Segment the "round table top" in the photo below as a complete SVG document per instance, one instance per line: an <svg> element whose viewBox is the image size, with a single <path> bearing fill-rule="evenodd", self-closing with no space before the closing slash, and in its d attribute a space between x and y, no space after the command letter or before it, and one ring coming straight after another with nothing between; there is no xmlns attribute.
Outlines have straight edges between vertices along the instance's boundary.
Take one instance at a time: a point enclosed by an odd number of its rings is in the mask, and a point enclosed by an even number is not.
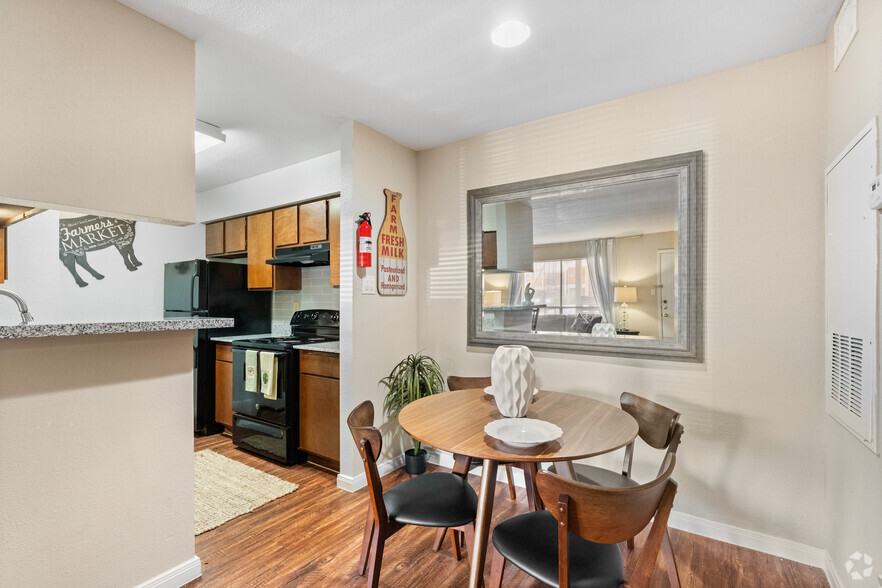
<svg viewBox="0 0 882 588"><path fill-rule="evenodd" d="M525 417L550 422L561 428L563 432L561 439L530 448L518 448L509 446L484 433L484 426L491 421L504 418L497 409L494 398L479 388L446 392L420 399L404 407L398 416L400 425L410 436L439 449L480 459L491 459L499 461L536 462L580 459L609 452L627 445L638 435L638 425L635 419L619 408L594 399L549 391L539 391Z"/></svg>

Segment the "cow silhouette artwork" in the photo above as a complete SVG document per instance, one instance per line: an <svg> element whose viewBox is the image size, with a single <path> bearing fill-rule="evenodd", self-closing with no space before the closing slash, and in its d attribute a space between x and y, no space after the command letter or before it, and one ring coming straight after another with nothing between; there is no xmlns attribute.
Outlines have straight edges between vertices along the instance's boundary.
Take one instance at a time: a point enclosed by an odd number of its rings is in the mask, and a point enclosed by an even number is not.
<svg viewBox="0 0 882 588"><path fill-rule="evenodd" d="M86 257L86 253L114 246L120 253L127 269L135 272L142 263L136 258L133 248L133 242L135 238L135 221L130 221L91 215L59 220L59 259L70 272L79 287L84 287L88 285L79 275L76 269L77 264L99 281L105 277L90 266Z"/></svg>

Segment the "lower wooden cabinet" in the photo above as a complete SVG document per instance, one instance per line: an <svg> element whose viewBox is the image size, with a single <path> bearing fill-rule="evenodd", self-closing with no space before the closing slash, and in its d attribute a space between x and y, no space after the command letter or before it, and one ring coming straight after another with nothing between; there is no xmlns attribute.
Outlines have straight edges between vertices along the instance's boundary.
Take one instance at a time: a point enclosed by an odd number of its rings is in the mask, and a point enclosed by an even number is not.
<svg viewBox="0 0 882 588"><path fill-rule="evenodd" d="M339 383L337 376L339 369L339 356L335 354L305 351L301 351L299 443L301 450L309 454L309 460L339 472L340 446L340 416Z"/></svg>
<svg viewBox="0 0 882 588"><path fill-rule="evenodd" d="M232 418L233 414L232 403L233 375L232 345L216 344L215 379L215 418L216 422L223 425L228 432L232 429Z"/></svg>

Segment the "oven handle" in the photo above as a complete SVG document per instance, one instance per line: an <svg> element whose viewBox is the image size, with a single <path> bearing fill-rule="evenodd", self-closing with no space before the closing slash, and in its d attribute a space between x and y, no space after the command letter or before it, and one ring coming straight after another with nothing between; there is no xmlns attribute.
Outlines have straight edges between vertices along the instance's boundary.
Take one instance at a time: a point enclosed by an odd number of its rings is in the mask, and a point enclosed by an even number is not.
<svg viewBox="0 0 882 588"><path fill-rule="evenodd" d="M236 421L236 426L240 428L252 430L277 439L284 439L284 433L277 428L266 425L242 418L238 418Z"/></svg>

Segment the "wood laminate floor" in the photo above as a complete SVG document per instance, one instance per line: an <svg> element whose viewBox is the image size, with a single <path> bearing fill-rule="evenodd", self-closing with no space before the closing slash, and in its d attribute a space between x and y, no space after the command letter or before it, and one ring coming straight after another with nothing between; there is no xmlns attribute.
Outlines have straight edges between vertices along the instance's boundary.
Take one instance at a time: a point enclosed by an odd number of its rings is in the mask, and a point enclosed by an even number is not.
<svg viewBox="0 0 882 588"><path fill-rule="evenodd" d="M195 439L195 450L209 449L263 471L300 485L298 490L196 537L196 554L201 558L203 575L186 586L194 588L214 588L308 586L327 587L366 586L365 578L355 573L368 505L366 489L351 493L336 489L336 475L312 466L282 466L236 449L228 437L215 435ZM828 586L823 570L672 529L671 537L679 568L682 588L772 587L817 588ZM387 541L380 583L381 587L460 587L468 585L468 564L464 561L456 562L450 555L449 541L439 553L432 550L434 530L407 526ZM524 491L519 487L517 503L509 499L507 486L497 484L494 506L494 523L527 510ZM506 587L537 587L542 585L509 564L502 584ZM667 587L669 582L660 556L652 587ZM408 478L402 469L385 476L382 481L386 489ZM623 549L626 565L637 557L642 542L639 536L635 553ZM473 475L469 480L477 490L479 479ZM429 464L430 470L441 469Z"/></svg>

